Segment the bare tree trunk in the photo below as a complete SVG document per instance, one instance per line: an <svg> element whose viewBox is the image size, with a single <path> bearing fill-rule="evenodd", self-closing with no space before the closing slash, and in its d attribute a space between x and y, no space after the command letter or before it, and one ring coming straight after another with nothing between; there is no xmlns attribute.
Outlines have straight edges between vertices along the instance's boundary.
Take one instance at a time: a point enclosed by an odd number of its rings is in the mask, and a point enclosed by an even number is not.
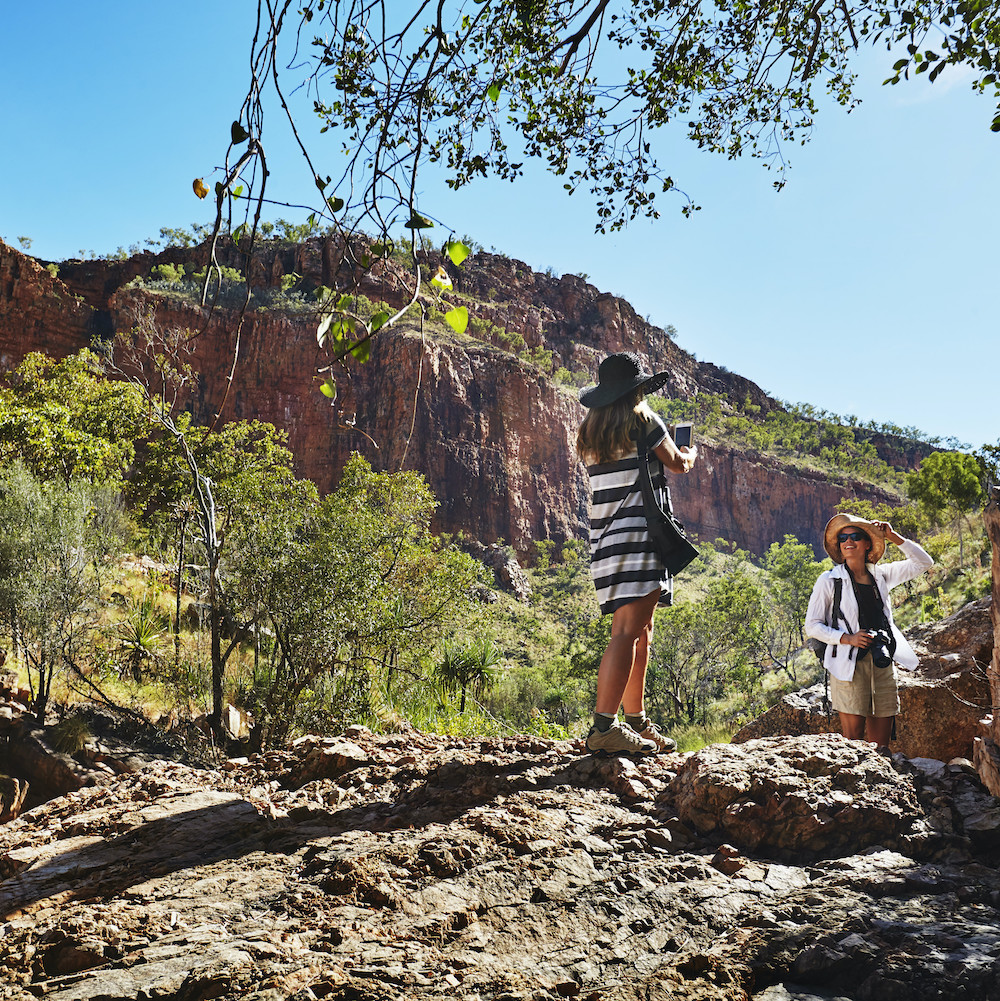
<svg viewBox="0 0 1000 1001"><path fill-rule="evenodd" d="M217 586L217 573L214 554L210 554L209 593L211 624L212 697L213 705L209 719L217 737L221 740L222 734L223 682L223 664L221 648L222 618Z"/></svg>
<svg viewBox="0 0 1000 1001"><path fill-rule="evenodd" d="M993 488L990 501L983 515L988 534L992 544L992 593L991 618L994 636L994 649L987 672L990 688L992 714L990 726L990 740L976 738L974 745L974 755L976 767L983 782L994 796L1000 796L1000 714L997 708L1000 704L1000 634L1000 488Z"/></svg>
<svg viewBox="0 0 1000 1001"><path fill-rule="evenodd" d="M183 583L183 569L186 528L189 515L185 512L181 520L179 530L179 545L176 586L176 595L174 629L174 667L176 671L179 666L180 654L180 631L181 599Z"/></svg>

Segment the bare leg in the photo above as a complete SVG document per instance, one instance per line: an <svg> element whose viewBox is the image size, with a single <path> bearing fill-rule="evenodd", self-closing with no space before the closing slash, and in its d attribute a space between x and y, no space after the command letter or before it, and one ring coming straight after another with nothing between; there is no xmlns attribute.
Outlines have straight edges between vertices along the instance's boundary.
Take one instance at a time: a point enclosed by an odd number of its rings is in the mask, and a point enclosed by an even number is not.
<svg viewBox="0 0 1000 1001"><path fill-rule="evenodd" d="M842 732L844 736L850 739L854 739L861 740L865 738L865 729L866 717L859 715L847 713L840 711L839 714Z"/></svg>
<svg viewBox="0 0 1000 1001"><path fill-rule="evenodd" d="M641 708L653 614L660 596L658 589L619 608L613 613L611 638L600 665L597 682L596 712L616 715L628 688L628 711L633 711L636 704ZM631 681L634 673L638 675L636 683ZM641 660L641 671L634 671Z"/></svg>
<svg viewBox="0 0 1000 1001"><path fill-rule="evenodd" d="M875 717L869 716L866 720L866 739L880 747L889 744L891 735L893 717Z"/></svg>
<svg viewBox="0 0 1000 1001"><path fill-rule="evenodd" d="M649 620L636 641L632 669L622 699L622 705L625 713L631 715L642 715L644 711L644 690L653 630L652 612Z"/></svg>

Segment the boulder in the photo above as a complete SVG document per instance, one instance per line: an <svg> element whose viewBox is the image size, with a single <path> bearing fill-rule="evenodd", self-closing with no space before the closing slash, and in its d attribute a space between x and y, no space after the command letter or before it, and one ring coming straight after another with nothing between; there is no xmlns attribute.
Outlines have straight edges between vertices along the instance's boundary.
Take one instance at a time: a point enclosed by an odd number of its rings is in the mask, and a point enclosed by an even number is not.
<svg viewBox="0 0 1000 1001"><path fill-rule="evenodd" d="M866 743L833 734L751 740L743 744L713 745L689 757L670 786L678 816L704 836L720 836L740 848L776 858L826 858L858 853L873 846L893 844L912 829L914 818L920 811L913 779L896 771L891 761Z"/></svg>
<svg viewBox="0 0 1000 1001"><path fill-rule="evenodd" d="M0 824L15 819L19 814L22 808L30 785L25 781L0 774Z"/></svg>
<svg viewBox="0 0 1000 1001"><path fill-rule="evenodd" d="M921 656L921 671L929 675L935 674L935 657L939 664L947 665L943 668L945 674L955 669L947 666L955 661L947 658L949 654L958 654L961 662L974 661L984 667L991 661L994 644L994 637L991 619L992 599L990 595L967 604L949 616L937 622L918 625L907 630L908 639Z"/></svg>

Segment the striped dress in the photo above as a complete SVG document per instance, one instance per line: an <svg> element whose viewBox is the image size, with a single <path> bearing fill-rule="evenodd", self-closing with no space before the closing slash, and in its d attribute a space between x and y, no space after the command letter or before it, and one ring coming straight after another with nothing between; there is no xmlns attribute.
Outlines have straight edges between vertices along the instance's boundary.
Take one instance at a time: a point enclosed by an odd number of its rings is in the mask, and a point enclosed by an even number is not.
<svg viewBox="0 0 1000 1001"><path fill-rule="evenodd" d="M634 450L615 461L588 466L592 493L590 529L591 572L602 614L610 614L623 605L661 588L660 605L670 605L672 582L667 570L654 551L648 534L638 478L638 450ZM651 448L661 443L667 434L666 428L658 418L649 428ZM651 469L654 491L660 492L666 489L662 464L655 462Z"/></svg>

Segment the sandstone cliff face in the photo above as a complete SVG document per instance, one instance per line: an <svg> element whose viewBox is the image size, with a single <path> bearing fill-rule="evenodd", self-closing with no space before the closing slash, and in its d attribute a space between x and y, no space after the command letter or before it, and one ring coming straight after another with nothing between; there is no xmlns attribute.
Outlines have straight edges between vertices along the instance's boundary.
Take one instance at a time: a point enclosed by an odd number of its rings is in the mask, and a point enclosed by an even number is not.
<svg viewBox="0 0 1000 1001"><path fill-rule="evenodd" d="M535 540L585 538L588 520L589 488L585 470L574 456L575 432L584 412L572 390L560 386L538 368L484 340L421 338L413 327L400 327L377 336L369 363L338 372L339 397L334 406L318 392L318 370L326 363L315 342L315 320L267 311L249 312L239 332L238 362L231 388L226 385L237 344L236 317L221 309L214 313L121 286L159 261L198 261L205 251L178 249L118 262L70 262L60 265L58 281L26 256L0 244L0 352L8 369L32 349L62 356L88 344L92 337L131 327L138 312L153 307L158 324L201 330L193 363L202 376L190 405L199 419L259 419L287 429L300 473L329 490L352 451L361 452L377 470L414 469L424 474L440 502L436 528L467 533L486 543L502 538L526 554ZM551 278L509 259L483 253L455 272L456 285L477 298L480 317L521 334L527 344L553 351L556 364L593 373L605 352L624 349L641 352L653 368L670 370L669 393L682 396L715 391L752 400L764 408L776 406L754 383L693 359L660 330L638 317L626 302L601 292L578 276ZM708 538L722 537L756 553L789 533L817 545L819 528L852 485L835 484L762 458L720 447L705 448L697 470L673 481L675 509L691 531ZM294 271L316 284L336 285L344 252L332 241L313 240L298 246L272 244L255 266L255 277L269 284ZM405 277L389 261L364 280L369 297L402 303ZM857 495L879 501L884 495L859 486ZM243 264L234 248L228 247L232 265Z"/></svg>
<svg viewBox="0 0 1000 1001"><path fill-rule="evenodd" d="M16 367L27 353L41 349L56 357L63 357L76 351L87 343L93 332L94 310L74 297L74 292L61 281L53 277L34 260L12 249L0 241L0 367L4 370Z"/></svg>

